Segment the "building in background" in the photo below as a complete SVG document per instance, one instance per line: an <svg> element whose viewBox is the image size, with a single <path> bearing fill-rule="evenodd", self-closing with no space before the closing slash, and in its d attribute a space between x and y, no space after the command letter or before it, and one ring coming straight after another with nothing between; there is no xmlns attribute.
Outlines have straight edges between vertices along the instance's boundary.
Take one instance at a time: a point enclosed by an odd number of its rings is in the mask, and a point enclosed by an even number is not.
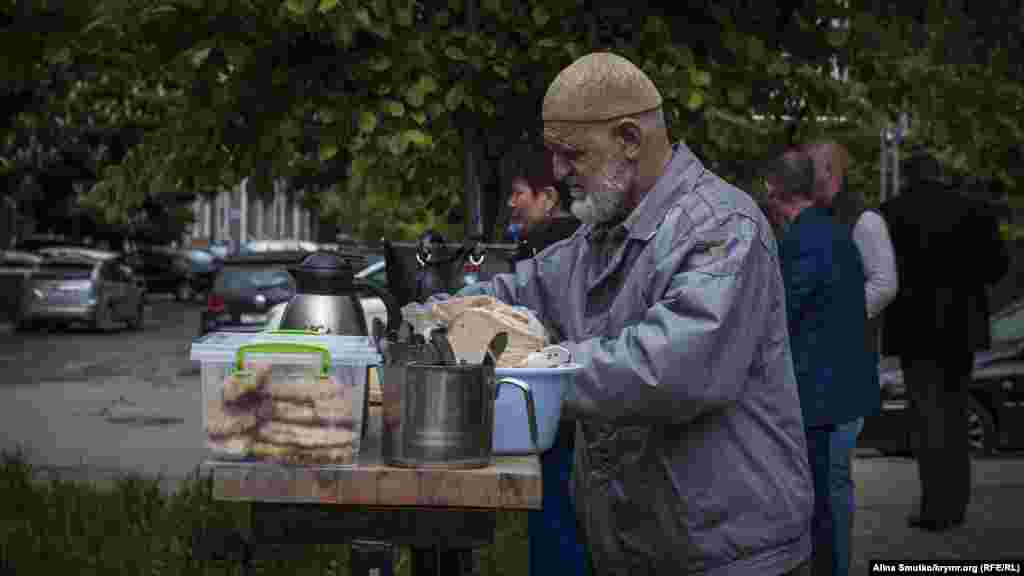
<svg viewBox="0 0 1024 576"><path fill-rule="evenodd" d="M301 206L302 191L290 190L284 180L275 181L273 196L262 200L248 191L248 177L235 188L223 191L213 198L200 196L193 204L194 223L190 232L183 241L183 245L202 246L225 243L229 245L232 252L237 251L242 243L255 240L287 239L313 241L317 239L319 223L309 210Z"/></svg>

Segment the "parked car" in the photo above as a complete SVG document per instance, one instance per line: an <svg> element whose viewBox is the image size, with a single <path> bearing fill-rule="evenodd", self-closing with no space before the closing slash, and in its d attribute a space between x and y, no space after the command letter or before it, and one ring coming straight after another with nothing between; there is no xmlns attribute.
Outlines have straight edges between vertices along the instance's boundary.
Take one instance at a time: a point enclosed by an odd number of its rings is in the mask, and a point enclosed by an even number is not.
<svg viewBox="0 0 1024 576"><path fill-rule="evenodd" d="M43 248L73 246L83 248L92 248L93 246L83 241L74 240L62 235L48 234L39 234L26 237L16 243L14 250L22 252L36 252Z"/></svg>
<svg viewBox="0 0 1024 576"><path fill-rule="evenodd" d="M36 268L44 260L41 255L30 252L11 250L4 250L0 252L0 269L11 272L30 272Z"/></svg>
<svg viewBox="0 0 1024 576"><path fill-rule="evenodd" d="M211 268L201 264L197 269L192 256L193 250L179 250L161 247L146 247L131 253L126 257L128 262L144 279L149 293L173 294L178 301L192 301L197 293L204 292L211 282L217 263L210 262Z"/></svg>
<svg viewBox="0 0 1024 576"><path fill-rule="evenodd" d="M971 379L967 409L969 442L972 452L981 454L1024 449L1024 299L1021 299L994 315L991 322L992 349L977 352ZM887 455L905 455L911 452L909 417L907 417L907 400L902 371L897 358L884 358L880 370L882 390L882 410L880 414L865 419L865 426L858 443L859 447L876 449Z"/></svg>
<svg viewBox="0 0 1024 576"><path fill-rule="evenodd" d="M122 255L116 252L72 245L62 245L43 248L35 252L43 258L78 257L94 260L107 260L119 258Z"/></svg>
<svg viewBox="0 0 1024 576"><path fill-rule="evenodd" d="M210 251L201 249L190 249L182 251L182 253L189 263L192 276L194 280L194 288L197 293L206 293L212 285L217 273L223 266L223 258L217 256Z"/></svg>
<svg viewBox="0 0 1024 576"><path fill-rule="evenodd" d="M286 252L239 255L227 259L216 275L207 298L207 308L201 313L199 336L214 331L248 332L261 330L277 325L272 323L274 312L278 313L277 322L285 304L294 296L296 284L287 268L300 262L305 253Z"/></svg>
<svg viewBox="0 0 1024 576"><path fill-rule="evenodd" d="M276 239L274 240L260 240L250 241L242 244L239 250L240 255L257 253L280 252L313 252L319 250L319 245L313 242L287 239Z"/></svg>
<svg viewBox="0 0 1024 576"><path fill-rule="evenodd" d="M144 318L144 283L138 278L124 260L119 258L91 258L85 255L63 254L46 258L27 281L17 324L18 330L29 330L41 323L64 325L84 323L98 330L107 330L114 323L123 322L133 329L141 328Z"/></svg>

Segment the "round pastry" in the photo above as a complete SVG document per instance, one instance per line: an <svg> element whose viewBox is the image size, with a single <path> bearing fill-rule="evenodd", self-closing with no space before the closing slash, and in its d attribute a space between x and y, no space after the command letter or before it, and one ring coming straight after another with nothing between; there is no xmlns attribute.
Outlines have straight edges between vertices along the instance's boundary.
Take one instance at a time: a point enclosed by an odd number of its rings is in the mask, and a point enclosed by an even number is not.
<svg viewBox="0 0 1024 576"><path fill-rule="evenodd" d="M265 388L265 393L274 400L284 401L296 403L313 404L319 401L329 401L345 394L344 388L330 376L313 379L300 379L285 381L270 381Z"/></svg>
<svg viewBox="0 0 1024 576"><path fill-rule="evenodd" d="M261 419L314 426L346 426L350 428L354 427L353 410L353 400L350 394L323 399L319 399L311 403L299 403L288 401L268 399L263 402L259 412Z"/></svg>
<svg viewBox="0 0 1024 576"><path fill-rule="evenodd" d="M225 403L236 403L259 394L269 383L272 365L257 363L250 363L244 372L230 374L225 381L222 391L222 397Z"/></svg>
<svg viewBox="0 0 1024 576"><path fill-rule="evenodd" d="M211 436L207 438L207 447L212 451L223 454L227 454L239 456L245 456L249 454L253 443L253 438L249 435Z"/></svg>
<svg viewBox="0 0 1024 576"><path fill-rule="evenodd" d="M275 444L290 445L305 448L318 448L344 446L352 443L356 437L355 431L350 428L342 427L310 426L274 421L268 421L259 426L257 434L259 440Z"/></svg>
<svg viewBox="0 0 1024 576"><path fill-rule="evenodd" d="M206 423L207 433L212 436L227 436L247 433L256 428L260 422L254 406L246 404L241 407L229 407L218 399L211 399L207 404L207 418Z"/></svg>

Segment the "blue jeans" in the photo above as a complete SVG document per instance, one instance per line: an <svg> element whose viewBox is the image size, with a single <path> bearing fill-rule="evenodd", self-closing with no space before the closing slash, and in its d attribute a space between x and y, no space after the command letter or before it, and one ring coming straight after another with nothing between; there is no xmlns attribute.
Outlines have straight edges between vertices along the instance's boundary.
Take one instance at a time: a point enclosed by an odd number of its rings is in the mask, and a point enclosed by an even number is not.
<svg viewBox="0 0 1024 576"><path fill-rule="evenodd" d="M569 489L572 473L574 451L569 449L556 438L555 446L541 455L542 477L542 510L528 513L528 531L530 575L583 576L589 573L589 555L577 532L577 520Z"/></svg>
<svg viewBox="0 0 1024 576"><path fill-rule="evenodd" d="M808 457L814 488L814 510L811 523L812 539L812 572L816 574L830 574L834 570L836 537L831 500L831 468L832 460L830 456L832 438L835 433L835 426L805 427Z"/></svg>
<svg viewBox="0 0 1024 576"><path fill-rule="evenodd" d="M852 458L857 439L864 425L864 419L860 418L851 422L839 425L832 434L830 450L830 491L833 526L836 541L834 546L835 562L835 576L847 576L851 561L851 551L853 519L856 506L854 485L852 473Z"/></svg>

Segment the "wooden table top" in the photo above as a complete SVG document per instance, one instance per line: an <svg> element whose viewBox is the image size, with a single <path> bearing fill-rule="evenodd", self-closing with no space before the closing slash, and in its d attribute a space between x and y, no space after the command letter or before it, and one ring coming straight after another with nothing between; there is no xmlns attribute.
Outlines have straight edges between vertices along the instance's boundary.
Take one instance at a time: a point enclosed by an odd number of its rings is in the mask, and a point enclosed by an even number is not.
<svg viewBox="0 0 1024 576"><path fill-rule="evenodd" d="M464 470L413 469L387 466L381 456L381 421L379 407L371 406L367 432L355 464L348 466L288 466L271 463L208 460L202 466L212 477L214 499L247 502L312 503L354 505L378 507L505 509L540 509L542 491L540 459L536 456L496 456L490 467Z"/></svg>

